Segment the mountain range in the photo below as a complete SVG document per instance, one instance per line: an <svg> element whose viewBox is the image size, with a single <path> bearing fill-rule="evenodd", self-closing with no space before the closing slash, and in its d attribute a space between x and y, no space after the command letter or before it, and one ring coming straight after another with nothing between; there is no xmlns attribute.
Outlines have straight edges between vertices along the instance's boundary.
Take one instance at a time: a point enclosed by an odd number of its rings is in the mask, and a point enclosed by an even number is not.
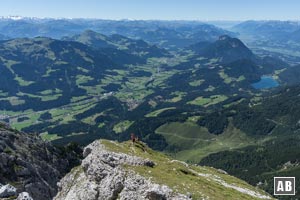
<svg viewBox="0 0 300 200"><path fill-rule="evenodd" d="M297 41L297 37L296 36L300 29L300 26L298 21L247 21L240 24L234 26L233 29L234 30L241 33L248 34L255 34L259 37L262 37L275 40L278 41L282 41L293 40Z"/></svg>
<svg viewBox="0 0 300 200"><path fill-rule="evenodd" d="M297 22L259 21L243 22L227 30L199 22L179 21L100 20L88 19L1 19L0 24L0 62L0 120L13 126L1 125L0 155L6 165L1 165L0 188L27 192L34 198L42 192L45 198L70 199L85 198L87 194L105 198L114 197L131 198L132 192L131 187L136 188L140 197L170 199L175 196L184 199L206 197L220 199L220 194L236 199L272 198L260 189L272 193L272 177L276 175L295 176L298 182L299 167L298 106L300 64L297 41L290 35L297 35ZM192 188L200 182L209 187L204 190ZM136 143L128 142L133 133L140 140ZM88 145L81 164L81 147ZM226 175L227 172L251 184L251 186L240 180ZM183 180L186 187L178 184L179 180ZM46 168L47 173L42 173L41 168ZM168 154L172 159L156 151ZM126 173L132 173L132 180ZM61 161L66 165L58 166ZM204 165L221 169L216 170ZM134 171L128 171L126 165ZM55 174L51 178L48 172Z"/></svg>
<svg viewBox="0 0 300 200"><path fill-rule="evenodd" d="M219 38L216 42L212 43L206 42L201 42L191 46L191 49L195 51L199 56L202 56L206 58L211 58L209 59L215 58L219 59L219 62L224 63L229 63L238 60L246 59L250 60L254 60L255 58L254 54L238 39L236 38L232 38L226 35L224 35L219 37Z"/></svg>
<svg viewBox="0 0 300 200"><path fill-rule="evenodd" d="M88 46L90 46L96 49L107 48L118 49L123 50L127 53L146 58L155 57L164 57L168 56L168 52L166 50L162 49L159 48L154 45L150 45L144 41L142 40L136 40L125 37L121 35L115 34L110 36L106 36L96 32L89 30L87 30L81 34L63 38L64 40L69 41L74 41L82 43Z"/></svg>
<svg viewBox="0 0 300 200"><path fill-rule="evenodd" d="M80 19L41 19L23 18L18 20L8 19L0 19L0 34L4 34L5 36L10 38L31 37L43 36L44 37L51 37L57 39L67 36L69 37L73 35L78 34L86 30L91 30L102 33L107 35L118 34L137 39L142 39L153 44L163 47L174 48L187 46L198 41L211 41L215 39L220 35L225 34L234 34L230 32L211 25L200 22L188 22L166 21L151 21L133 20L135 21L125 20L116 21L112 20Z"/></svg>

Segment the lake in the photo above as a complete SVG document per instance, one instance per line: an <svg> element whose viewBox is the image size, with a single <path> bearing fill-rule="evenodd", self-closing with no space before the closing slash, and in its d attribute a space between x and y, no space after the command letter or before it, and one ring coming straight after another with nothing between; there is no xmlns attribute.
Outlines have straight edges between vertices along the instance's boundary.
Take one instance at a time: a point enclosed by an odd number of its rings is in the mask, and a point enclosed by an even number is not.
<svg viewBox="0 0 300 200"><path fill-rule="evenodd" d="M264 76L266 75L262 76L260 81L252 84L252 86L256 89L267 89L279 86L279 84L274 78L270 76Z"/></svg>

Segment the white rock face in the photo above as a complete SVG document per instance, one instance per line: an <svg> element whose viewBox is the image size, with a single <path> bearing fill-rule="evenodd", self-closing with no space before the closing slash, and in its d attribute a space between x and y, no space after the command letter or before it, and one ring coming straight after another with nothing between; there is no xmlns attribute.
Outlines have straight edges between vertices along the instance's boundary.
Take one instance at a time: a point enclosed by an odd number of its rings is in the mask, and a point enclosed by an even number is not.
<svg viewBox="0 0 300 200"><path fill-rule="evenodd" d="M140 200L144 199L153 200L183 200L190 199L185 195L174 193L168 186L160 185L154 183L148 179L137 174L128 168L131 166L145 166L152 167L156 164L149 160L143 159L139 157L129 155L122 153L116 153L108 151L105 148L99 141L96 141L85 148L84 153L85 158L80 166L74 169L61 180L58 184L59 192L54 199L57 200L111 200L115 199L126 200ZM127 170L122 166L127 165Z"/></svg>
<svg viewBox="0 0 300 200"><path fill-rule="evenodd" d="M33 200L33 198L28 194L30 193L24 192L23 192L19 194L17 199L15 200Z"/></svg>
<svg viewBox="0 0 300 200"><path fill-rule="evenodd" d="M0 198L7 198L13 196L15 196L17 194L16 189L16 188L8 184L6 185L0 185L1 189L0 187Z"/></svg>
<svg viewBox="0 0 300 200"><path fill-rule="evenodd" d="M0 180L5 181L8 183L19 183L15 185L17 193L27 191L35 200L51 200L57 193L57 183L61 178L64 175L68 172L70 162L69 159L75 161L77 156L69 154L63 157L60 149L53 147L50 142L45 142L36 134L34 134L19 132L0 122ZM0 198L13 194L13 196L18 196L11 187L5 187L1 189ZM1 183L5 185L4 182Z"/></svg>

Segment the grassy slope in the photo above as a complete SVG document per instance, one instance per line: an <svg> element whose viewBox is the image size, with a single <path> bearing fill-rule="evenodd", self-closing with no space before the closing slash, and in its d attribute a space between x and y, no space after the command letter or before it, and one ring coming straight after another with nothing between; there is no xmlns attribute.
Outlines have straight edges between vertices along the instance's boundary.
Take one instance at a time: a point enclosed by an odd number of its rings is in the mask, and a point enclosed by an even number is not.
<svg viewBox="0 0 300 200"><path fill-rule="evenodd" d="M232 186L254 191L258 193L266 195L263 191L257 189L243 181L236 178L217 171L216 169L208 167L203 167L191 165L178 161L172 159L161 153L149 149L145 144L140 142L133 145L131 142L125 142L120 144L115 142L104 140L100 141L105 145L107 149L116 152L120 152L149 159L155 162L157 164L152 168L144 166L128 166L128 169L135 171L141 175L149 178L153 181L159 184L163 184L168 186L175 191L184 194L191 193L193 199L245 199L259 199L244 193L240 192L235 188L229 188ZM227 187L223 185L227 185L226 184L231 186Z"/></svg>
<svg viewBox="0 0 300 200"><path fill-rule="evenodd" d="M195 124L187 122L183 123L173 122L175 123L169 123L162 126L157 129L155 133L163 135L166 139L169 145L175 147L175 153L170 154L177 159L197 163L204 157L212 153L227 150L244 147L255 143L255 140L246 136L247 135L234 127L230 124L224 133L220 135L214 135L209 133L207 129L199 126Z"/></svg>
<svg viewBox="0 0 300 200"><path fill-rule="evenodd" d="M228 97L224 95L214 95L209 98L199 97L195 99L192 101L188 102L188 104L197 105L207 107L211 105L217 104L226 100L227 98L228 100Z"/></svg>
<svg viewBox="0 0 300 200"><path fill-rule="evenodd" d="M165 108L153 111L154 112L149 113L146 115L144 116L147 117L156 117L163 112L167 110L172 110L177 108L175 107L167 107L169 108Z"/></svg>

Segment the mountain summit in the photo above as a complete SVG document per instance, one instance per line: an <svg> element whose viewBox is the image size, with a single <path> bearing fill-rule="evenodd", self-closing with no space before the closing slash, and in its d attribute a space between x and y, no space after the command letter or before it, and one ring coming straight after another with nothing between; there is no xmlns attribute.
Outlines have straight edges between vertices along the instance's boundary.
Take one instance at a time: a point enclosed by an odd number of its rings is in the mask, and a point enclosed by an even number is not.
<svg viewBox="0 0 300 200"><path fill-rule="evenodd" d="M89 200L118 199L127 199L136 200L140 199L157 200L161 200L174 199L178 200L199 199L222 199L225 197L228 199L272 199L269 195L260 190L255 188L240 180L226 174L226 172L208 167L201 167L187 164L181 161L173 160L162 154L154 151L149 148L142 142L129 142L119 143L112 141L102 140L98 140L84 148L84 159L81 165L75 168L61 180L58 185L60 189L58 195L53 199L58 200L74 200L85 199Z"/></svg>
<svg viewBox="0 0 300 200"><path fill-rule="evenodd" d="M73 37L64 37L63 39L65 40L76 41L95 48L115 48L115 45L111 43L109 37L99 33L95 32L91 30L86 30L80 34L72 36Z"/></svg>
<svg viewBox="0 0 300 200"><path fill-rule="evenodd" d="M199 55L210 59L217 58L220 62L224 63L228 63L244 59L251 60L255 60L255 56L249 48L242 42L238 39L237 38L233 38L227 35L221 35L218 40L212 43L202 42L196 44L191 46L190 48L196 52Z"/></svg>
<svg viewBox="0 0 300 200"><path fill-rule="evenodd" d="M140 40L131 39L127 37L118 34L114 34L110 36L108 36L95 32L91 30L86 30L80 34L72 36L73 37L64 37L63 39L67 41L74 41L82 43L86 45L94 48L97 49L109 48L122 50L127 53L141 57L159 57L168 56L169 53L164 49L158 48L157 46L148 44L148 43L143 40L139 39Z"/></svg>

